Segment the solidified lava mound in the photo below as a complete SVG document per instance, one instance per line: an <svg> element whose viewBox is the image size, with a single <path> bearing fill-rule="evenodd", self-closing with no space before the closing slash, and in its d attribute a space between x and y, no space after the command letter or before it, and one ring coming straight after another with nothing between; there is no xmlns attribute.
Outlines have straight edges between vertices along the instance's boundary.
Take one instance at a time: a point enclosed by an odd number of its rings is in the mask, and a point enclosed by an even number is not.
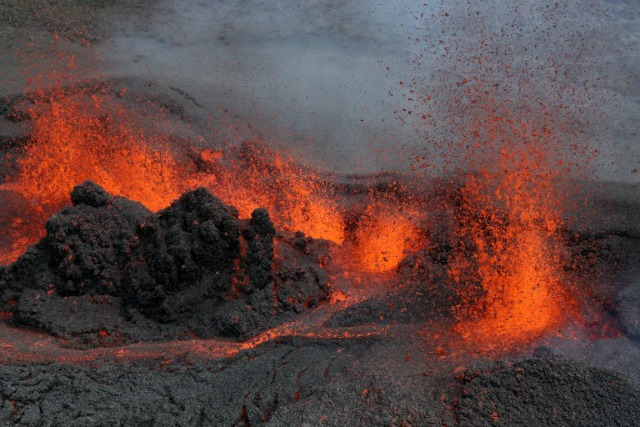
<svg viewBox="0 0 640 427"><path fill-rule="evenodd" d="M9 289L19 292L26 288L36 290L53 291L62 296L97 294L119 295L122 281L122 272L127 260L135 249L135 238L137 229L150 212L141 205L120 197L111 197L101 188L90 181L75 188L71 194L73 206L66 207L49 219L46 224L47 234L40 242L33 246L17 261L8 268L7 283Z"/></svg>
<svg viewBox="0 0 640 427"><path fill-rule="evenodd" d="M240 256L240 232L238 222L228 207L203 188L185 194L168 208L150 217L140 226L138 250L126 267L123 292L127 306L138 309L146 315L167 322L182 318L205 298L216 298L210 303L219 303L231 288L231 278L234 270L233 261Z"/></svg>
<svg viewBox="0 0 640 427"><path fill-rule="evenodd" d="M112 197L95 183L86 182L74 188L72 195L73 206L66 207L49 219L46 226L47 235L11 265L0 270L2 301L16 324L38 328L63 337L82 337L88 342L92 335L116 335L122 341L146 339L172 338L192 332L201 337L222 336L244 338L289 319L293 315L318 304L328 296L328 276L316 261L329 250L326 242L279 233L275 249L276 230L266 209L257 209L248 221L239 220L235 208L227 206L203 188L186 193L169 207L153 214L139 204L120 197Z"/></svg>

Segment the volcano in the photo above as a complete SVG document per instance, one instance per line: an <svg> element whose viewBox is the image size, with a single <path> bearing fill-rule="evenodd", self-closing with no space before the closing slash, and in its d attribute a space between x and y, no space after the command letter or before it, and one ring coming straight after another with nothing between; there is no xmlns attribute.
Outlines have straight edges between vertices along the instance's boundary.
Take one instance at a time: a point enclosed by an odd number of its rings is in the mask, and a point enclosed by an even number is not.
<svg viewBox="0 0 640 427"><path fill-rule="evenodd" d="M599 18L583 16L566 2L509 6L401 2L415 28L404 25L405 13L360 4L231 2L111 1L96 5L46 0L0 6L0 21L10 30L1 34L0 57L8 57L0 111L0 315L0 418L5 425L395 425L638 425L640 402L640 194L634 176L635 147L598 144L603 136L625 140L627 131L607 127L616 111L601 92L605 88L637 101L632 90L585 79L580 64L611 65L597 60L598 47L559 23L576 19L620 31L639 14L634 4L584 5ZM339 94L323 79L337 69L375 93L357 95L348 83ZM362 71L377 54L382 82ZM542 47L560 40L569 46L560 57ZM406 35L411 33L411 65L402 65ZM631 80L634 66L606 69ZM197 56L198 61L167 59L166 52ZM606 161L613 158L622 176L614 176ZM272 68L278 59L289 65L276 72ZM530 14L531 25L523 21L520 6ZM418 27L434 40L413 36ZM632 128L632 119L615 119Z"/></svg>

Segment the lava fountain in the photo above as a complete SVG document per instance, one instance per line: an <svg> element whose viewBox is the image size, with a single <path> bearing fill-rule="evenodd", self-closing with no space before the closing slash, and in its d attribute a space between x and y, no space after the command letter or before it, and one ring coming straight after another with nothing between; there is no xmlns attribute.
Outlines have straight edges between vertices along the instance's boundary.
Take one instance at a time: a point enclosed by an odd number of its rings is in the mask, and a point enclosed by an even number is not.
<svg viewBox="0 0 640 427"><path fill-rule="evenodd" d="M345 246L333 255L350 258L347 269L372 273L394 273L404 257L428 246L423 220L426 207L417 198L404 201L377 193L372 187L356 222L348 227L344 210L331 188L331 176L300 165L271 149L269 141L256 136L231 145L219 140L179 158L168 135L147 130L143 116L126 102L127 88L114 89L103 83L62 86L62 74L55 74L53 89L37 88L24 97L26 113L33 125L30 139L17 161L18 171L1 188L18 193L27 203L27 209L7 229L13 245L3 252L0 262L10 263L43 235L45 219L69 202L68 194L80 181L93 180L111 194L129 198L155 211L168 205L186 191L203 185L224 202L236 208L239 218L249 218L253 210L262 206L270 212L277 229L301 232ZM563 211L553 186L560 173L552 168L550 157L554 140L544 111L542 118L518 116L509 103L498 104L493 98L481 103L475 98L471 103L482 112L471 128L461 131L463 145L475 147L461 163L469 170L456 196L453 254L448 261L449 274L463 301L454 311L459 321L458 332L490 347L503 341L524 342L560 327L571 306L561 271L562 245L557 236ZM145 114L162 121L165 112L150 105Z"/></svg>
<svg viewBox="0 0 640 427"><path fill-rule="evenodd" d="M115 91L107 82L85 83L64 86L64 82L75 82L75 57L63 71L53 71L47 80L53 81L52 88L39 86L43 79L33 79L34 89L27 92L15 106L32 124L29 141L17 158L17 174L8 177L0 189L17 193L26 203L24 210L14 217L3 231L3 238L12 242L0 253L0 264L10 263L43 236L45 223L49 216L70 202L69 193L74 186L86 180L94 180L110 193L135 200L154 212L167 206L186 190L202 186L208 187L225 202L236 207L241 218L249 218L252 210L264 206L274 213L274 222L281 229L295 231L301 230L312 236L340 243L344 240L344 226L341 212L319 174L310 169L301 167L270 148L268 141L254 137L223 152L218 149L205 149L196 156L195 162L181 161L171 147L171 140L166 134L150 130L144 121L167 122L165 112L158 106L140 102L134 107L126 101L127 89L124 85Z"/></svg>
<svg viewBox="0 0 640 427"><path fill-rule="evenodd" d="M359 219L354 239L354 246L350 256L356 261L358 269L370 272L392 272L396 270L400 262L407 256L425 245L420 236L420 230L415 223L419 215L410 207L408 208L396 203L378 201L369 205Z"/></svg>
<svg viewBox="0 0 640 427"><path fill-rule="evenodd" d="M70 202L69 191L78 183L90 179L98 181L110 192L138 201L150 209L157 210L167 205L189 187L178 164L165 148L166 138L153 136L146 132L132 110L126 108L100 84L81 86L77 88L65 88L58 79L52 89L39 88L24 96L25 112L32 124L30 138L17 160L17 174L8 178L1 188L18 193L26 202L25 212L13 221L6 231L13 243L0 257L0 262L7 263L16 259L27 247L43 236L45 219Z"/></svg>
<svg viewBox="0 0 640 427"><path fill-rule="evenodd" d="M458 329L462 335L480 341L485 348L532 340L546 333L557 332L573 313L573 304L568 292L567 279L563 277L562 260L563 246L559 233L562 222L562 201L555 187L560 172L553 169L550 157L555 141L545 122L545 114L533 123L524 117L514 117L507 102L500 107L492 103L491 108L484 108L486 115L475 123L473 134L486 153L478 172L467 176L462 184L458 197L457 228L455 232L459 239L459 251L450 270L450 275L460 287L463 303L457 307Z"/></svg>

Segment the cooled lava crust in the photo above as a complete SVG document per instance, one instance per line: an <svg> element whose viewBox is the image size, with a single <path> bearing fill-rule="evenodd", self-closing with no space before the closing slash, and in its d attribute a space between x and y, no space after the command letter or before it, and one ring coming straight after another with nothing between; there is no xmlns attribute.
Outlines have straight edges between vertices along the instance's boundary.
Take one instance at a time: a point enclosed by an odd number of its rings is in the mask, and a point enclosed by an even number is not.
<svg viewBox="0 0 640 427"><path fill-rule="evenodd" d="M187 193L169 207L154 214L139 204L120 197L112 197L95 183L86 182L74 188L71 197L73 205L64 208L47 221L47 235L11 265L1 270L2 300L16 325L40 329L81 344L106 336L120 344L132 341L190 336L207 337L218 336L241 339L290 319L292 315L314 307L327 298L329 289L328 276L318 261L325 257L328 243L297 235L280 234L277 240L278 249L283 255L276 260L276 230L266 209L255 209L250 220L240 221L236 209L226 206L203 187Z"/></svg>

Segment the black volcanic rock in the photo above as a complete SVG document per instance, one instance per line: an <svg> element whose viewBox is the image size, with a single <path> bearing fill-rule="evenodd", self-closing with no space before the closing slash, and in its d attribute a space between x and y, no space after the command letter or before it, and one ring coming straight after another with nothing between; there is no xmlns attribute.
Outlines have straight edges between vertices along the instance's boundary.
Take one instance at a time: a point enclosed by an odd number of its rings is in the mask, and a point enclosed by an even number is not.
<svg viewBox="0 0 640 427"><path fill-rule="evenodd" d="M330 244L323 240L306 237L299 232L294 236L288 236L280 235L276 252L276 259L274 265L274 291L276 312L289 312L300 313L310 308L316 307L319 303L325 299L329 291L329 278L327 272L322 266L329 261Z"/></svg>
<svg viewBox="0 0 640 427"><path fill-rule="evenodd" d="M265 288L273 280L272 273L272 266L274 258L274 249L273 240L276 234L276 230L272 222L266 209L261 208L254 211L248 227L244 232L244 236L248 244L248 253L246 259L246 268L249 278L249 284L251 288L260 290Z"/></svg>
<svg viewBox="0 0 640 427"><path fill-rule="evenodd" d="M126 267L125 280L125 301L128 306L136 308L146 315L162 321L172 321L194 311L205 299L211 304L219 304L230 289L235 260L240 256L240 233L238 220L233 216L235 212L203 188L185 194L169 207L148 218L140 228L139 237L139 250Z"/></svg>
<svg viewBox="0 0 640 427"><path fill-rule="evenodd" d="M583 426L590 425L637 425L640 415L640 391L636 385L615 371L588 366L581 363L552 356L522 360L511 363L499 362L470 369L459 377L460 385L456 413L459 424L464 426L481 425L527 425L534 426L567 425Z"/></svg>
<svg viewBox="0 0 640 427"><path fill-rule="evenodd" d="M328 297L328 276L319 264L328 258L329 242L280 233L276 239L276 230L266 209L256 209L249 221L239 220L235 208L227 206L204 188L187 192L166 209L153 214L139 204L120 197L113 197L96 184L87 182L74 188L72 195L73 206L67 206L48 220L46 236L11 265L0 269L0 283L5 310L12 310L14 323L41 329L62 337L87 341L89 336L117 334L125 340L152 339L181 336L191 330L202 337L221 336L244 338L282 322L318 304Z"/></svg>
<svg viewBox="0 0 640 427"><path fill-rule="evenodd" d="M71 200L73 205L85 204L96 208L106 206L110 199L109 194L101 187L91 181L87 181L81 185L76 186L71 193Z"/></svg>
<svg viewBox="0 0 640 427"><path fill-rule="evenodd" d="M11 289L18 291L22 288L28 288L40 290L53 290L62 296L97 294L119 295L122 281L122 273L129 258L136 248L135 237L138 227L151 212L138 203L119 197L111 197L95 183L86 182L73 189L72 196L75 205L66 207L50 218L46 224L47 234L39 243L29 248L27 252L7 269L7 280Z"/></svg>
<svg viewBox="0 0 640 427"><path fill-rule="evenodd" d="M204 304L188 324L200 336L218 335L232 337L248 337L258 331L292 319L296 315L316 306L327 299L330 291L328 274L321 264L327 262L330 243L320 239L304 238L304 245L299 244L300 238L287 233L278 233L276 238L265 239L263 232L261 251L268 247L273 248L270 253L265 251L264 259L273 260L266 272L267 263L260 258L254 258L257 264L253 269L248 265L249 253L242 263L246 267L236 275L240 281L231 293L237 293L232 300L215 306ZM261 280L268 275L269 281L264 280L265 285L261 290L250 283L254 279L256 273ZM267 232L270 233L270 228L266 227Z"/></svg>
<svg viewBox="0 0 640 427"><path fill-rule="evenodd" d="M121 310L121 303L120 298L106 295L93 298L82 296L61 297L57 295L49 295L45 292L29 289L24 290L14 311L14 321L37 328L59 337L69 338L73 335L96 335L103 331L113 332L122 329L124 320L120 314ZM70 321L60 321L66 318Z"/></svg>
<svg viewBox="0 0 640 427"><path fill-rule="evenodd" d="M488 366L476 365L459 375L446 369L441 373L427 374L411 368L411 363L404 363L402 369L387 366L398 342L374 343L369 340L332 341L288 339L244 352L232 358L207 362L188 352L183 356L129 363L106 361L90 365L59 363L0 364L0 395L5 403L0 406L2 425L84 425L259 426L433 426L633 426L638 424L640 391L635 383L610 370L589 366L573 360L553 358L493 362Z"/></svg>

